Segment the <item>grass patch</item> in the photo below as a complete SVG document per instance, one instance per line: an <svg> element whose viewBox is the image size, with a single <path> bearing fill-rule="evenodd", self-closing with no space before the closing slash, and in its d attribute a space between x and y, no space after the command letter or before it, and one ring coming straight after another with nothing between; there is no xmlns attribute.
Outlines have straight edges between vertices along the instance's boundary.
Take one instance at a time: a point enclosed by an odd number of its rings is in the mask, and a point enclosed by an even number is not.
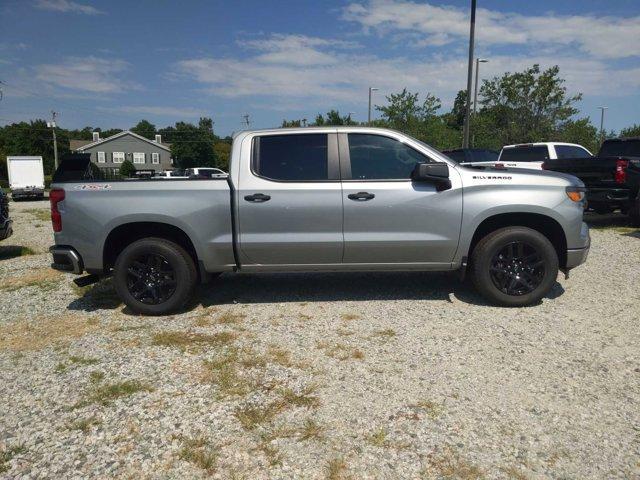
<svg viewBox="0 0 640 480"><path fill-rule="evenodd" d="M178 453L178 457L182 460L186 461L205 471L210 474L214 473L217 467L217 463L219 458L219 454L217 450L209 444L206 438L202 436L183 440L183 445Z"/></svg>
<svg viewBox="0 0 640 480"><path fill-rule="evenodd" d="M93 331L97 330L98 326L89 322L86 317L71 314L57 316L39 317L31 321L20 321L0 326L0 350L23 351L39 350L51 345L66 344L73 340Z"/></svg>
<svg viewBox="0 0 640 480"><path fill-rule="evenodd" d="M69 430L78 430L84 433L88 433L90 431L91 427L99 425L102 423L100 420L95 417L88 417L90 418L81 419L71 422L66 425Z"/></svg>
<svg viewBox="0 0 640 480"><path fill-rule="evenodd" d="M9 463L15 456L26 452L26 447L21 444L19 445L8 446L1 450L0 451L0 473L4 473L10 470Z"/></svg>
<svg viewBox="0 0 640 480"><path fill-rule="evenodd" d="M343 361L351 359L360 360L364 359L364 353L360 350L356 348L347 345L341 344L330 345L325 342L317 342L317 348L324 350L326 355L330 357L338 360Z"/></svg>
<svg viewBox="0 0 640 480"><path fill-rule="evenodd" d="M235 412L235 415L245 430L253 430L265 423L269 423L279 414L285 410L293 407L316 408L320 403L318 398L311 394L316 390L316 385L309 385L299 393L289 389L285 389L280 392L281 397L265 405L250 405L238 408Z"/></svg>
<svg viewBox="0 0 640 480"><path fill-rule="evenodd" d="M148 392L153 391L153 388L142 382L135 380L127 380L125 381L101 385L97 385L90 391L85 400L80 402L73 407L78 408L97 403L103 405L107 405L120 398L130 396L140 392Z"/></svg>
<svg viewBox="0 0 640 480"><path fill-rule="evenodd" d="M300 440L304 441L313 439L320 440L324 437L325 428L312 419L306 419L300 431Z"/></svg>
<svg viewBox="0 0 640 480"><path fill-rule="evenodd" d="M204 380L215 384L219 387L221 395L244 395L255 389L256 383L244 369L240 368L243 364L243 354L241 350L234 348L224 354L212 360L204 361ZM247 356L246 359L251 359L251 356Z"/></svg>
<svg viewBox="0 0 640 480"><path fill-rule="evenodd" d="M36 219L40 221L51 221L51 212L48 210L41 209L37 209L33 208L35 209L27 209L23 211L27 213L28 213L34 217Z"/></svg>
<svg viewBox="0 0 640 480"><path fill-rule="evenodd" d="M222 332L214 334L203 334L187 332L171 331L165 331L154 334L152 344L159 346L177 347L183 350L190 346L219 346L228 344L235 339L237 335L231 332Z"/></svg>
<svg viewBox="0 0 640 480"><path fill-rule="evenodd" d="M388 328L389 329L379 330L375 332L370 336L373 338L378 338L387 340L388 339L395 337L397 335L394 329Z"/></svg>
<svg viewBox="0 0 640 480"><path fill-rule="evenodd" d="M431 455L428 459L429 464L424 473L439 478L462 480L479 480L484 478L484 472L475 465L471 464L454 452L449 447L439 455Z"/></svg>
<svg viewBox="0 0 640 480"><path fill-rule="evenodd" d="M27 287L51 288L57 285L57 281L61 278L62 274L58 271L47 268L43 268L31 272L18 277L11 277L2 279L2 283L0 285L0 291L11 292Z"/></svg>
<svg viewBox="0 0 640 480"><path fill-rule="evenodd" d="M98 383L102 381L104 379L105 375L103 372L99 371L91 371L89 375L90 381L93 383Z"/></svg>
<svg viewBox="0 0 640 480"><path fill-rule="evenodd" d="M99 360L95 358L76 356L74 355L69 358L70 361L75 364L84 365L94 365L100 362L99 361Z"/></svg>
<svg viewBox="0 0 640 480"><path fill-rule="evenodd" d="M347 464L343 457L337 457L330 460L326 467L326 476L327 480L346 480L350 478L347 471Z"/></svg>
<svg viewBox="0 0 640 480"><path fill-rule="evenodd" d="M352 321L361 318L359 315L351 313L345 313L341 314L341 319L347 321Z"/></svg>
<svg viewBox="0 0 640 480"><path fill-rule="evenodd" d="M237 324L241 322L246 318L246 314L239 314L231 312L225 312L221 314L215 319L216 323L223 324Z"/></svg>
<svg viewBox="0 0 640 480"><path fill-rule="evenodd" d="M419 409L423 411L430 417L434 419L440 416L443 412L444 408L442 404L437 403L430 400L423 400L410 405L410 407Z"/></svg>
<svg viewBox="0 0 640 480"><path fill-rule="evenodd" d="M366 437L366 441L373 446L378 447L384 447L387 442L387 431L383 428L382 428L372 433Z"/></svg>
<svg viewBox="0 0 640 480"><path fill-rule="evenodd" d="M37 252L28 247L22 246L0 246L0 260L5 260L9 259L24 256L33 255Z"/></svg>

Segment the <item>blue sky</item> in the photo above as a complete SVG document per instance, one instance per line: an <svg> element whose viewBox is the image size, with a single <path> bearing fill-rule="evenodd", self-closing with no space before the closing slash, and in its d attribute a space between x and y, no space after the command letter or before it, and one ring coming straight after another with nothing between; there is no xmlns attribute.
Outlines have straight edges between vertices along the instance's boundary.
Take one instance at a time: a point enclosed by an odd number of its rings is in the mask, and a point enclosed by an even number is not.
<svg viewBox="0 0 640 480"><path fill-rule="evenodd" d="M384 103L384 96L406 87L412 91L431 92L442 99L443 109L450 110L456 91L466 87L469 0L419 2L406 0L284 1L200 1L4 0L0 6L0 79L4 97L0 103L0 125L47 116L52 108L59 112L58 124L68 128L88 126L128 128L144 117L161 128L178 120L196 121L200 115L214 118L216 134L226 135L241 128L241 115L249 113L253 128L278 126L283 118L309 118L333 108L362 121L367 117L367 86L379 87L374 103ZM558 63L570 93L584 93L579 113L599 123L598 105L607 105L606 128L616 130L640 121L640 4L637 0L585 1L542 0L534 2L492 1L478 0L477 54L491 61L481 66L481 78L521 70L537 61L545 67Z"/></svg>

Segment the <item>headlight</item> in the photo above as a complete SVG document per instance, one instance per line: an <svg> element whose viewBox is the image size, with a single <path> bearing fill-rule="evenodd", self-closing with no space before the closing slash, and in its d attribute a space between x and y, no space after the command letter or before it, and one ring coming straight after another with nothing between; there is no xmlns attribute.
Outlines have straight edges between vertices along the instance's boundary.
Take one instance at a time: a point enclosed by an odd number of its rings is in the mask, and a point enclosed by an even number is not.
<svg viewBox="0 0 640 480"><path fill-rule="evenodd" d="M566 193L570 200L576 202L580 202L584 200L586 195L586 187L577 187L571 186L566 188Z"/></svg>

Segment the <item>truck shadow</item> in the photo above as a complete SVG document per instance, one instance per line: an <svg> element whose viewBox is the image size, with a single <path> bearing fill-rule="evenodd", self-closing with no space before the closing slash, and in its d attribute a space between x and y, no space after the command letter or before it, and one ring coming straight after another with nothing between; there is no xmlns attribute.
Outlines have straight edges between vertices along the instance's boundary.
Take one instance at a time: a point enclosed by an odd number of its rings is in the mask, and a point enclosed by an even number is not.
<svg viewBox="0 0 640 480"><path fill-rule="evenodd" d="M477 293L469 281L461 283L455 273L415 272L358 272L354 273L296 273L252 274L225 274L208 284L199 286L193 300L181 313L201 307L241 304L282 303L303 303L353 301L436 300L452 303L457 301L478 306L493 306ZM83 295L70 303L67 309L89 312L104 309L120 309L125 314L133 314L120 302L109 278L85 291ZM565 289L557 282L545 298L552 299L561 296Z"/></svg>

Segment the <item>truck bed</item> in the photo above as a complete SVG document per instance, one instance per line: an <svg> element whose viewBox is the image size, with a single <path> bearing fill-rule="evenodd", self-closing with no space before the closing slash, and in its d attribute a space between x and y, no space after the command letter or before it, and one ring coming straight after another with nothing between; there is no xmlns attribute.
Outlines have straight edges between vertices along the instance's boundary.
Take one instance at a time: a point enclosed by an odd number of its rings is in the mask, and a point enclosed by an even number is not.
<svg viewBox="0 0 640 480"><path fill-rule="evenodd" d="M231 192L229 184L225 178L213 179L187 179L104 181L65 181L54 183L51 188L65 190L65 197L59 207L62 218L62 231L56 235L57 245L72 245L80 253L87 271L101 272L103 263L104 246L108 236L117 228L127 228L127 224L142 222L148 225L149 232L153 231L153 222L171 225L181 230L192 240L198 256L206 270L210 272L232 270L235 266L232 237ZM72 217L74 221L64 222L67 216Z"/></svg>

